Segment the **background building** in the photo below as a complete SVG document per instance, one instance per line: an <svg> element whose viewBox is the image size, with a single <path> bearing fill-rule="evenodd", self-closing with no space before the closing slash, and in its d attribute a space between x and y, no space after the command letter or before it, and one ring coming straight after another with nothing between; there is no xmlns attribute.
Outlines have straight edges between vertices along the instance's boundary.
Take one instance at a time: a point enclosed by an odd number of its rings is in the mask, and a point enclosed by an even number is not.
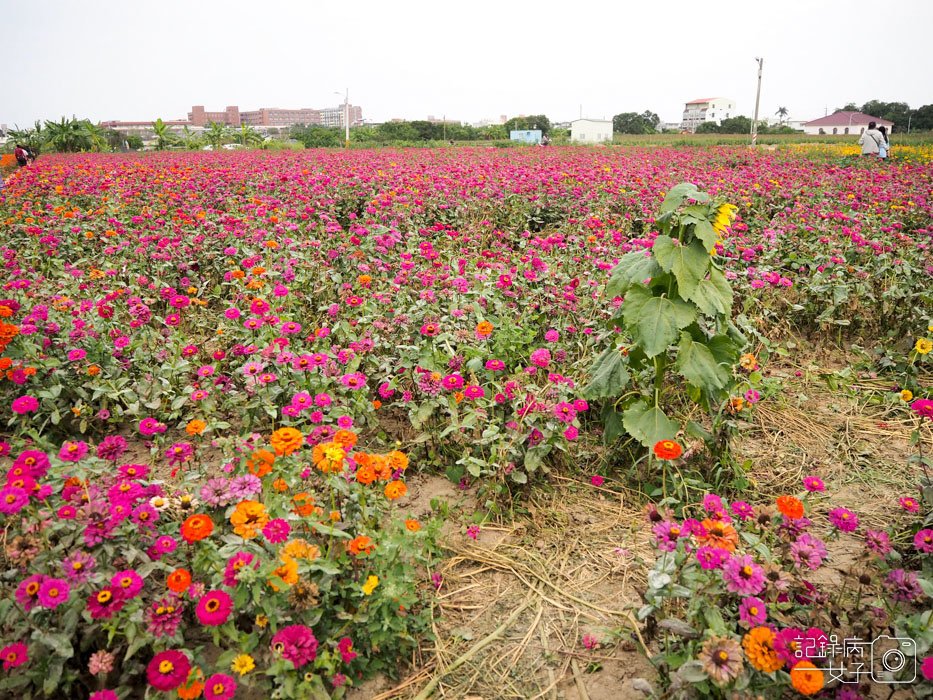
<svg viewBox="0 0 933 700"><path fill-rule="evenodd" d="M694 100L686 103L682 117L681 128L686 131L695 132L698 126L705 122L713 122L719 126L722 120L735 116L735 103L731 98L716 97Z"/></svg>
<svg viewBox="0 0 933 700"><path fill-rule="evenodd" d="M611 120L581 119L571 121L571 141L582 143L601 143L611 141L613 137L613 125Z"/></svg>
<svg viewBox="0 0 933 700"><path fill-rule="evenodd" d="M237 106L229 106L223 111L206 111L203 106L193 106L188 115L188 121L191 126L204 127L210 122L220 123L228 126L237 127L243 124L254 126L281 127L288 127L296 125L317 125L337 127L344 127L344 105L319 110L311 108L292 109L273 107L241 112ZM349 105L350 125L357 126L363 123L361 106Z"/></svg>
<svg viewBox="0 0 933 700"><path fill-rule="evenodd" d="M187 114L190 125L201 127L206 126L208 122L212 122L224 124L230 126L240 126L241 120L239 109L237 106L228 106L223 112L207 112L203 106L193 106L192 111Z"/></svg>
<svg viewBox="0 0 933 700"><path fill-rule="evenodd" d="M806 134L817 135L829 135L860 134L866 130L869 122L874 121L879 126L884 125L890 133L893 129L893 122L856 111L841 111L803 124L803 129Z"/></svg>
<svg viewBox="0 0 933 700"><path fill-rule="evenodd" d="M319 124L329 127L344 127L344 105L320 110L321 120ZM360 106L349 105L348 109L350 122L350 126L357 126L363 124L362 111Z"/></svg>

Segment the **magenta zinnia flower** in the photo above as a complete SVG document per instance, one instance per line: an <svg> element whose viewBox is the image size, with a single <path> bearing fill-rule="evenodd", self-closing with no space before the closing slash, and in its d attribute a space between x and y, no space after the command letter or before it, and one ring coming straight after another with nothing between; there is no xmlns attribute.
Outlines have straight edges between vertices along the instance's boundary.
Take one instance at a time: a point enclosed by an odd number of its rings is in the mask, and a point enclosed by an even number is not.
<svg viewBox="0 0 933 700"><path fill-rule="evenodd" d="M859 520L855 513L845 508L836 508L828 512L829 519L833 526L844 532L851 532L857 529Z"/></svg>
<svg viewBox="0 0 933 700"><path fill-rule="evenodd" d="M550 350L544 348L540 348L533 351L530 356L531 363L537 367L546 368L550 364L551 358Z"/></svg>
<svg viewBox="0 0 933 700"><path fill-rule="evenodd" d="M870 551L882 557L884 557L891 552L892 548L890 542L890 538L887 532L883 531L869 530L865 533L866 548Z"/></svg>
<svg viewBox="0 0 933 700"><path fill-rule="evenodd" d="M916 399L911 405L911 409L919 416L933 419L933 400L927 399Z"/></svg>
<svg viewBox="0 0 933 700"><path fill-rule="evenodd" d="M103 689L105 690L100 690L93 693L89 696L89 700L119 700L119 696L117 695L115 691L108 689Z"/></svg>
<svg viewBox="0 0 933 700"><path fill-rule="evenodd" d="M747 597L742 600L739 609L739 614L740 618L747 626L752 627L764 624L767 618L767 611L766 604L760 598L754 597Z"/></svg>
<svg viewBox="0 0 933 700"><path fill-rule="evenodd" d="M14 413L21 415L34 412L38 409L39 403L37 399L30 395L26 395L13 400L11 407Z"/></svg>
<svg viewBox="0 0 933 700"><path fill-rule="evenodd" d="M884 586L889 592L894 600L900 602L912 602L921 598L924 594L918 580L916 572L909 572L902 569L895 569L889 573L884 582Z"/></svg>
<svg viewBox="0 0 933 700"><path fill-rule="evenodd" d="M921 552L927 554L933 552L933 530L929 529L922 529L916 533L913 541L916 548Z"/></svg>
<svg viewBox="0 0 933 700"><path fill-rule="evenodd" d="M726 550L716 547L705 546L698 549L696 553L696 557L702 569L707 570L720 569L728 558L729 554Z"/></svg>
<svg viewBox="0 0 933 700"><path fill-rule="evenodd" d="M101 459L112 461L117 461L127 449L127 442L121 435L112 435L105 438L97 447L97 456Z"/></svg>
<svg viewBox="0 0 933 700"><path fill-rule="evenodd" d="M226 592L219 590L214 590L206 593L202 596L198 602L196 613L199 620L204 626L217 626L226 622L229 617L233 607L233 600Z"/></svg>
<svg viewBox="0 0 933 700"><path fill-rule="evenodd" d="M473 400L474 399L483 398L485 395L484 389L477 385L467 385L463 391L465 398Z"/></svg>
<svg viewBox="0 0 933 700"><path fill-rule="evenodd" d="M48 471L50 467L50 461L48 457L44 452L37 450L25 450L19 456L14 463L14 467L24 466L28 469L30 476L34 479L41 479Z"/></svg>
<svg viewBox="0 0 933 700"><path fill-rule="evenodd" d="M65 575L68 579L75 583L83 583L88 579L96 563L94 557L87 553L79 550L70 555L63 560L61 565Z"/></svg>
<svg viewBox="0 0 933 700"><path fill-rule="evenodd" d="M173 466L182 464L188 460L193 455L193 448L191 444L182 442L176 443L169 447L165 452L165 457L169 465Z"/></svg>
<svg viewBox="0 0 933 700"><path fill-rule="evenodd" d="M14 486L5 486L0 491L0 513L8 515L17 513L25 507L29 501L29 495L24 489Z"/></svg>
<svg viewBox="0 0 933 700"><path fill-rule="evenodd" d="M148 633L156 637L171 637L175 635L182 618L183 609L181 599L171 594L154 602L146 611L145 615Z"/></svg>
<svg viewBox="0 0 933 700"><path fill-rule="evenodd" d="M827 555L827 551L823 542L819 539L807 533L802 533L790 546L790 554L796 565L799 567L805 566L810 569L814 570L820 567Z"/></svg>
<svg viewBox="0 0 933 700"><path fill-rule="evenodd" d="M251 565L255 558L253 554L246 552L239 552L232 557L227 562L224 573L224 584L231 587L237 586L237 574L243 567ZM258 568L260 562L256 561L254 568Z"/></svg>
<svg viewBox="0 0 933 700"><path fill-rule="evenodd" d="M87 444L82 441L66 441L63 445L58 455L59 459L66 462L78 462L87 454L88 448Z"/></svg>
<svg viewBox="0 0 933 700"><path fill-rule="evenodd" d="M111 587L120 591L123 598L129 600L135 597L142 589L144 584L143 580L136 571L130 569L115 573L111 579Z"/></svg>
<svg viewBox="0 0 933 700"><path fill-rule="evenodd" d="M54 578L46 578L43 582L38 594L39 604L47 609L53 609L66 602L70 593L70 586L66 580Z"/></svg>
<svg viewBox="0 0 933 700"><path fill-rule="evenodd" d="M765 587L764 571L754 561L750 555L742 555L734 556L725 562L723 566L723 578L727 588L731 592L746 595L756 595Z"/></svg>
<svg viewBox="0 0 933 700"><path fill-rule="evenodd" d="M310 628L300 624L287 626L281 630L272 638L271 647L274 653L293 663L296 669L302 667L316 658L318 643Z"/></svg>
<svg viewBox="0 0 933 700"><path fill-rule="evenodd" d="M281 518L277 518L268 521L266 525L262 528L263 535L269 542L275 544L283 542L287 539L291 528L287 521Z"/></svg>
<svg viewBox="0 0 933 700"><path fill-rule="evenodd" d="M87 608L90 614L93 619L108 619L121 610L125 604L125 600L122 597L119 589L109 586L91 594L87 600Z"/></svg>
<svg viewBox="0 0 933 700"><path fill-rule="evenodd" d="M825 491L825 486L822 480L815 476L807 476L803 478L803 483L804 487L807 492L821 492Z"/></svg>
<svg viewBox="0 0 933 700"><path fill-rule="evenodd" d="M215 673L206 680L204 686L204 694L205 700L230 700L234 697L237 686L235 680L229 675L219 673Z"/></svg>
<svg viewBox="0 0 933 700"><path fill-rule="evenodd" d="M191 665L186 655L176 650L166 650L155 655L147 667L147 677L151 686L157 690L166 691L174 690L187 680Z"/></svg>
<svg viewBox="0 0 933 700"><path fill-rule="evenodd" d="M17 600L27 613L39 602L39 591L46 576L39 574L35 574L22 581L17 588L14 595Z"/></svg>
<svg viewBox="0 0 933 700"><path fill-rule="evenodd" d="M27 645L21 642L15 642L0 649L0 658L2 658L4 671L20 666L28 661L28 649Z"/></svg>

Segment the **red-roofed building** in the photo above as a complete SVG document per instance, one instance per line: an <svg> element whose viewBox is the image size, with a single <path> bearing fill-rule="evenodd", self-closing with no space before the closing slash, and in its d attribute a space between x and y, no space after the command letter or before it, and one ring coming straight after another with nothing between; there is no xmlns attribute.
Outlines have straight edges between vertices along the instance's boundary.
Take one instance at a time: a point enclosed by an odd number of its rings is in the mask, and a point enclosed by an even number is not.
<svg viewBox="0 0 933 700"><path fill-rule="evenodd" d="M868 128L869 122L876 122L877 126L885 126L889 132L893 131L893 122L856 111L838 111L833 114L814 120L803 123L804 133L812 135L826 135L861 134Z"/></svg>
<svg viewBox="0 0 933 700"><path fill-rule="evenodd" d="M734 99L721 97L695 99L686 103L680 128L685 131L695 132L698 126L705 122L712 122L719 125L723 119L727 119L736 116Z"/></svg>

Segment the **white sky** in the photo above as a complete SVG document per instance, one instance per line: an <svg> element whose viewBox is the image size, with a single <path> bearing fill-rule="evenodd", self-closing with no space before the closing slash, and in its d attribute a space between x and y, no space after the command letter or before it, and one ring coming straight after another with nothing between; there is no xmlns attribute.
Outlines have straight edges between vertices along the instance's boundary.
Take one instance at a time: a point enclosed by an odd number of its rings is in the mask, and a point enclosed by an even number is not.
<svg viewBox="0 0 933 700"><path fill-rule="evenodd" d="M753 115L758 55L765 58L760 114L765 118L784 105L794 119L814 119L850 101L860 104L870 99L906 101L913 107L933 102L933 55L929 36L933 23L933 0L903 0L891 11L882 0L787 0L771 3L742 0L575 0L568 2L373 0L249 0L0 0L0 123L30 125L36 119L78 118L137 120L184 118L194 103L216 111L235 104L242 110L264 107L325 107L340 104L345 88L368 121L441 117L469 122L509 115L544 113L554 122L586 117L609 118L618 112L652 110L666 121L679 121L685 100L716 96L734 97L739 114Z"/></svg>

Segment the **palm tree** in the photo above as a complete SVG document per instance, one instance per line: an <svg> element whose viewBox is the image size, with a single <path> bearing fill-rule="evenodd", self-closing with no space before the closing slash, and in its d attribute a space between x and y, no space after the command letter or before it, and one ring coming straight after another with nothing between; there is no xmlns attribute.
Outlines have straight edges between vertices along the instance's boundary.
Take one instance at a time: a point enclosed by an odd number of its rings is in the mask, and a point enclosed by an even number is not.
<svg viewBox="0 0 933 700"><path fill-rule="evenodd" d="M789 113L788 109L786 107L780 106L776 112L776 114L779 118L781 124L783 124L785 120Z"/></svg>
<svg viewBox="0 0 933 700"><path fill-rule="evenodd" d="M98 126L91 123L89 119L85 119L80 122L82 127L86 144L91 150L99 152L109 148L107 140L106 133Z"/></svg>
<svg viewBox="0 0 933 700"><path fill-rule="evenodd" d="M213 150L219 150L223 144L227 137L226 125L212 121L207 123L207 130L205 133L205 140L211 145Z"/></svg>
<svg viewBox="0 0 933 700"><path fill-rule="evenodd" d="M69 121L62 117L59 122L46 121L45 125L47 132L46 142L53 146L56 150L64 152L74 152L91 149L93 143L92 139L85 127L84 123L73 116Z"/></svg>
<svg viewBox="0 0 933 700"><path fill-rule="evenodd" d="M242 124L240 131L237 135L237 138L244 147L260 144L263 140L262 136L250 125Z"/></svg>
<svg viewBox="0 0 933 700"><path fill-rule="evenodd" d="M169 130L169 126L159 117L153 124L153 130L156 137L156 150L164 150L166 146L171 144L174 140L173 136Z"/></svg>
<svg viewBox="0 0 933 700"><path fill-rule="evenodd" d="M182 132L181 139L185 148L189 150L195 150L200 148L202 141L198 135L191 131L189 127L185 125Z"/></svg>

